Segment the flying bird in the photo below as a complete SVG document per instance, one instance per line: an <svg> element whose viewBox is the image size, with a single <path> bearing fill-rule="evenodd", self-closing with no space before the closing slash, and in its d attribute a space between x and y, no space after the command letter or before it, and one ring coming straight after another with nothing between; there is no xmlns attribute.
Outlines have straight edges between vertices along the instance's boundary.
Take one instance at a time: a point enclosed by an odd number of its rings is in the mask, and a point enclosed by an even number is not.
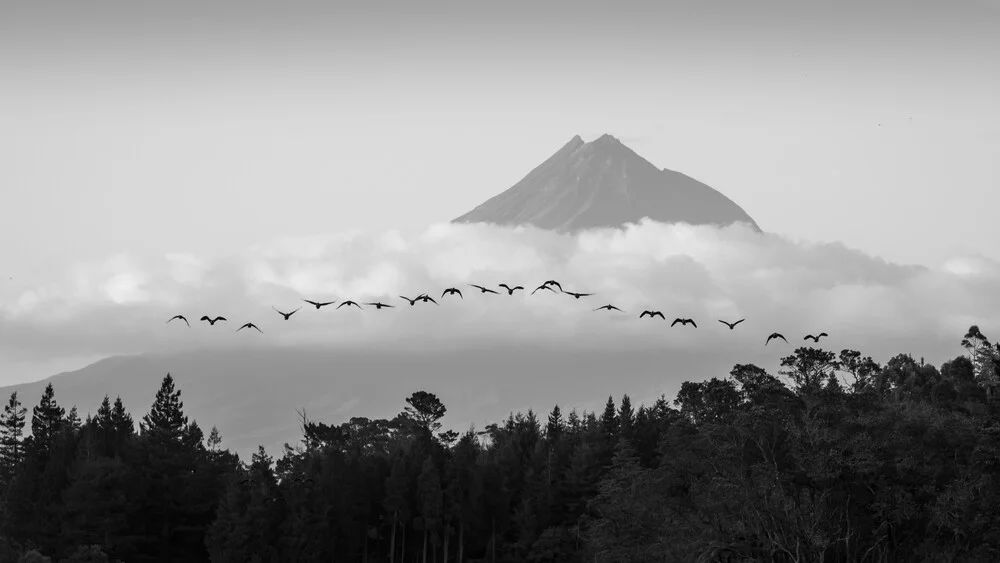
<svg viewBox="0 0 1000 563"><path fill-rule="evenodd" d="M399 296L399 297L407 301L408 301L411 306L415 305L416 302L421 299L422 296L419 296L413 299L411 299L405 296Z"/></svg>
<svg viewBox="0 0 1000 563"><path fill-rule="evenodd" d="M815 335L806 335L803 340L807 340L812 339L817 344L820 338L825 336L829 336L827 333L823 332L819 334L814 336Z"/></svg>
<svg viewBox="0 0 1000 563"><path fill-rule="evenodd" d="M214 318L214 319L209 317L206 315L207 316L203 316L200 320L209 322L212 327L215 323L219 321L225 321L229 320L224 317L220 316Z"/></svg>
<svg viewBox="0 0 1000 563"><path fill-rule="evenodd" d="M683 325L687 325L689 324L697 328L697 324L692 319L688 318L675 318L670 326L672 327L679 323Z"/></svg>
<svg viewBox="0 0 1000 563"><path fill-rule="evenodd" d="M573 297L577 299L579 299L582 297L595 295L592 293L578 293L572 292L564 291L562 292Z"/></svg>
<svg viewBox="0 0 1000 563"><path fill-rule="evenodd" d="M393 307L394 306L385 304L378 302L375 302L371 303L366 303L366 305L374 306L377 310L379 310L384 307L393 308Z"/></svg>
<svg viewBox="0 0 1000 563"><path fill-rule="evenodd" d="M432 302L437 305L438 305L437 301L432 298L426 294L423 294L419 296L418 295L417 299L423 302Z"/></svg>
<svg viewBox="0 0 1000 563"><path fill-rule="evenodd" d="M183 320L190 328L190 324L184 315L176 315L167 321L167 323L171 322L173 320L178 319Z"/></svg>
<svg viewBox="0 0 1000 563"><path fill-rule="evenodd" d="M774 332L767 337L765 344L765 346L773 339L779 338L783 340L787 343L788 342L786 338L782 335L780 333Z"/></svg>
<svg viewBox="0 0 1000 563"><path fill-rule="evenodd" d="M336 301L324 302L319 302L303 299L303 301L312 305L318 310L322 307L330 305L336 303Z"/></svg>
<svg viewBox="0 0 1000 563"><path fill-rule="evenodd" d="M482 286L474 284L468 284L472 287L474 287L481 290L481 293L487 293L500 294L494 290L486 288Z"/></svg>
<svg viewBox="0 0 1000 563"><path fill-rule="evenodd" d="M301 309L301 307L288 313L285 313L279 310L272 306L272 310L273 309L281 315L283 316L286 321L294 314Z"/></svg>
<svg viewBox="0 0 1000 563"><path fill-rule="evenodd" d="M518 290L519 289L524 290L523 286L518 286L520 285L513 287L513 288L504 283L498 284L498 286L504 288L508 291L508 295L513 295L514 291Z"/></svg>
<svg viewBox="0 0 1000 563"><path fill-rule="evenodd" d="M544 289L551 291L555 293L556 291L546 284L543 284L531 292L532 295L538 291Z"/></svg>
<svg viewBox="0 0 1000 563"><path fill-rule="evenodd" d="M642 317L648 316L651 318L658 316L662 319L665 320L663 313L659 311L644 310L640 315L639 318L644 318Z"/></svg>
<svg viewBox="0 0 1000 563"><path fill-rule="evenodd" d="M734 330L735 326L743 322L746 319L741 319L739 320L731 323L723 320L719 320L719 322L724 324L728 326L730 330Z"/></svg>
<svg viewBox="0 0 1000 563"><path fill-rule="evenodd" d="M543 283L544 286L554 286L558 287L560 292L564 291L563 290L560 283L554 280L549 280Z"/></svg>
<svg viewBox="0 0 1000 563"><path fill-rule="evenodd" d="M464 299L464 297L459 289L453 287L445 290L444 291L441 296L442 298L446 295L451 294L457 294L460 298Z"/></svg>
<svg viewBox="0 0 1000 563"><path fill-rule="evenodd" d="M249 322L242 325L238 330L237 328L236 333L245 328L252 328L257 330L262 333L261 329L251 322Z"/></svg>
<svg viewBox="0 0 1000 563"><path fill-rule="evenodd" d="M342 302L341 303L337 308L338 309L344 306L352 306L352 305L357 307L362 310L362 307L357 303L351 300L347 300Z"/></svg>
<svg viewBox="0 0 1000 563"><path fill-rule="evenodd" d="M611 310L617 310L622 313L621 309L617 308L617 307L610 304L608 304L594 309L594 311L605 309L610 311Z"/></svg>

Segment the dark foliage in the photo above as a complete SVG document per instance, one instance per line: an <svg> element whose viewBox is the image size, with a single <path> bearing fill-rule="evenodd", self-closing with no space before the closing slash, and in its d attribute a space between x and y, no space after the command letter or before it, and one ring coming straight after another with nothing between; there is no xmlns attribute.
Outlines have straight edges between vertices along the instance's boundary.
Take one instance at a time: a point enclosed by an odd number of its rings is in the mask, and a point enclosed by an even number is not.
<svg viewBox="0 0 1000 563"><path fill-rule="evenodd" d="M184 415L180 392L169 373L138 426L122 404L107 398L85 422L59 405L51 384L30 413L14 393L0 416L0 561L114 562L234 562L374 561L683 562L764 561L779 562L998 561L1000 557L1000 415L996 398L1000 350L973 326L960 343L968 352L936 368L903 353L881 365L857 351L801 347L782 360L777 376L753 365L736 365L727 377L684 383L672 406L663 396L653 404L634 406L628 396L609 398L601 413L552 410L546 417L518 413L479 432L440 431L448 409L432 392L413 392L393 420L354 419L335 425L303 419L303 442L275 459L261 448L247 463L221 447L222 438L214 426L208 436Z"/></svg>

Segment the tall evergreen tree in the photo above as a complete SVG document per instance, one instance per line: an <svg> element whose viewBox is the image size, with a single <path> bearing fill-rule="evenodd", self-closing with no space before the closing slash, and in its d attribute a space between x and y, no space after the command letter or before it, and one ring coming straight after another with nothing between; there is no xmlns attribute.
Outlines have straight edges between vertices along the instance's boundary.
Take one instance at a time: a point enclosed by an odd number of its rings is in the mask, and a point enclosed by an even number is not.
<svg viewBox="0 0 1000 563"><path fill-rule="evenodd" d="M21 405L16 390L11 395L2 415L0 415L0 482L4 487L12 479L16 468L23 458L23 448L22 443L27 409Z"/></svg>

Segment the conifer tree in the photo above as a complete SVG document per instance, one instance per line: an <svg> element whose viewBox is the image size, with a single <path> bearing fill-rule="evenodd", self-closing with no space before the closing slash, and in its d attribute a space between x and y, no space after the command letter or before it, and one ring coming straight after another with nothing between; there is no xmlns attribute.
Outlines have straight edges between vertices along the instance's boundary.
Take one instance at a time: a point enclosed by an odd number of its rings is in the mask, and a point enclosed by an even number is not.
<svg viewBox="0 0 1000 563"><path fill-rule="evenodd" d="M10 396L9 401L0 417L0 473L0 483L6 485L13 477L16 468L22 459L23 455L22 441L27 409L21 405L16 390Z"/></svg>

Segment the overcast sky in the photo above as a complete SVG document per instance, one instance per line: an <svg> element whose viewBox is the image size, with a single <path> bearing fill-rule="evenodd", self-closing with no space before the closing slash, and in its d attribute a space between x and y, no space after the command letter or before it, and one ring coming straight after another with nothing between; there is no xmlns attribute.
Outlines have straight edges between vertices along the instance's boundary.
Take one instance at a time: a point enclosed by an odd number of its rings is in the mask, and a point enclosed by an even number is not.
<svg viewBox="0 0 1000 563"><path fill-rule="evenodd" d="M416 238L431 224L448 221L515 183L577 133L587 141L609 132L656 165L685 173L720 190L747 211L763 229L802 244L837 241L889 262L955 268L955 257L1000 258L995 242L1000 236L1000 103L1000 1L684 2L459 2L269 3L241 2L4 2L0 7L0 194L1 315L21 314L53 288L80 287L83 271L117 274L137 263L163 261L168 253L209 261L279 237L360 231ZM38 356L6 360L7 373L43 375L70 360ZM107 350L71 345L76 363ZM8 322L2 330L29 332Z"/></svg>

